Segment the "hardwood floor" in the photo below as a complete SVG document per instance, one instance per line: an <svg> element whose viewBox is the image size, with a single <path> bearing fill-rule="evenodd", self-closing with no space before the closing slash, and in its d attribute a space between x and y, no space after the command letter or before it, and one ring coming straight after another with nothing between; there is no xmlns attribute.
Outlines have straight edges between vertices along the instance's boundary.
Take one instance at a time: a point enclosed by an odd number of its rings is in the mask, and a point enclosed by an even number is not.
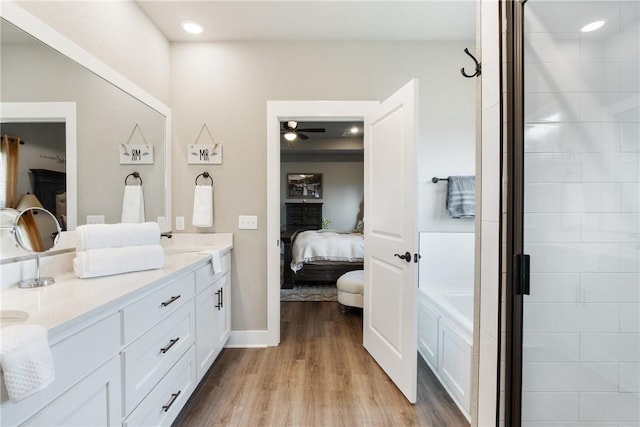
<svg viewBox="0 0 640 427"><path fill-rule="evenodd" d="M277 347L253 349L224 349L205 379L174 424L187 427L198 426L401 426L468 427L468 423L426 365L419 356L417 405L410 405L362 346L362 312L352 311L342 314L336 302L282 302L281 307L281 344Z"/></svg>

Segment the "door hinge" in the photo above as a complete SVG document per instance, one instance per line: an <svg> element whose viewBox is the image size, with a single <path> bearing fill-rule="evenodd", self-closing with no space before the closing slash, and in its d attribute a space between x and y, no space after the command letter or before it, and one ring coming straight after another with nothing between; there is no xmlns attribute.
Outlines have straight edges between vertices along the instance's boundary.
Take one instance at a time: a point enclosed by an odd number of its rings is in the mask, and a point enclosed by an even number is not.
<svg viewBox="0 0 640 427"><path fill-rule="evenodd" d="M526 254L515 254L513 260L514 282L514 293L517 295L530 295L530 255Z"/></svg>

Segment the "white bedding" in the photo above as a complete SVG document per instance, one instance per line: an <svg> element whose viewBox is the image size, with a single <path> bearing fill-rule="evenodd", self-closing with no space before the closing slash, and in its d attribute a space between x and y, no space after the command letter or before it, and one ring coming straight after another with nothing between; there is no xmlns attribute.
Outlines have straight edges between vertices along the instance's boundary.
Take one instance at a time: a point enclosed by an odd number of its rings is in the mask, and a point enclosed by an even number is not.
<svg viewBox="0 0 640 427"><path fill-rule="evenodd" d="M309 230L298 233L293 242L291 268L295 272L299 271L305 262L322 261L362 262L364 258L364 244L363 235L356 233L338 233L329 231L317 230Z"/></svg>

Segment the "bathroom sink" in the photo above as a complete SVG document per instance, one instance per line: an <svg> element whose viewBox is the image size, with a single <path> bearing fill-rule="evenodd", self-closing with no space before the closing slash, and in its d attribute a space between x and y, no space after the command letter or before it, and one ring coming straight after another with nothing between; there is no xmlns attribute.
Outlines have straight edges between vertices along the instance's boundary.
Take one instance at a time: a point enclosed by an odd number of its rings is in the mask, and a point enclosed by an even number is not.
<svg viewBox="0 0 640 427"><path fill-rule="evenodd" d="M29 314L27 312L16 310L0 310L0 328L3 328L7 326L16 325L20 324L24 322L29 318Z"/></svg>

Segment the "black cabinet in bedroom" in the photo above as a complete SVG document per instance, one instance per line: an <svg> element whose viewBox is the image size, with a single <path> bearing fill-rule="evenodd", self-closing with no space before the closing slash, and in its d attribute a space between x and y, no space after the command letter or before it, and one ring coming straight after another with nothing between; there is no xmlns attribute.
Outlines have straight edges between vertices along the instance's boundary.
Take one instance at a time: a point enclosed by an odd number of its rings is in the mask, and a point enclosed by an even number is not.
<svg viewBox="0 0 640 427"><path fill-rule="evenodd" d="M286 207L286 228L305 226L320 229L322 221L322 203L285 203Z"/></svg>

